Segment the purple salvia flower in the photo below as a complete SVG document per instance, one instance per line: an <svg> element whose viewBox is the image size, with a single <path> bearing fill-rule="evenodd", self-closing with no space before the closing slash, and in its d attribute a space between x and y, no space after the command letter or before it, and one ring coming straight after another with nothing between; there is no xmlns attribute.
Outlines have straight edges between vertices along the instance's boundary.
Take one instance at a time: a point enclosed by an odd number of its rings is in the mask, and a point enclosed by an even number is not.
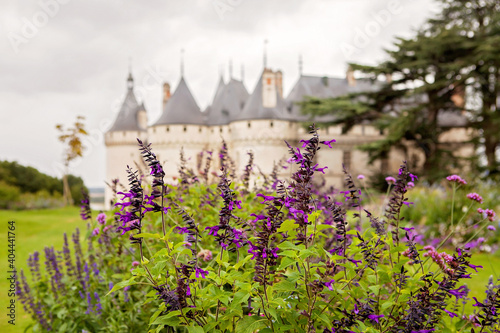
<svg viewBox="0 0 500 333"><path fill-rule="evenodd" d="M93 312L92 307L92 300L91 295L89 291L87 291L86 296L87 304L88 308L87 306L87 311L84 313L88 315L92 312Z"/></svg>
<svg viewBox="0 0 500 333"><path fill-rule="evenodd" d="M336 281L332 279L333 280L328 281L330 282L325 282L324 285L331 291L335 290L333 288L333 283ZM355 304L355 309L357 309L357 307Z"/></svg>
<svg viewBox="0 0 500 333"><path fill-rule="evenodd" d="M89 196L86 190L84 189L82 189L82 193L83 199L81 200L81 204L80 209L81 207L80 214L82 220L90 220L91 218L91 213Z"/></svg>
<svg viewBox="0 0 500 333"><path fill-rule="evenodd" d="M491 225L489 225L488 224L487 229L491 231L495 231L496 230L495 226Z"/></svg>
<svg viewBox="0 0 500 333"><path fill-rule="evenodd" d="M477 272L478 272L477 269L478 268L483 268L483 266L478 265L468 264L469 267L473 269Z"/></svg>
<svg viewBox="0 0 500 333"><path fill-rule="evenodd" d="M367 316L368 318L369 319L378 323L379 323L379 319L384 317L384 315L379 315L371 314Z"/></svg>
<svg viewBox="0 0 500 333"><path fill-rule="evenodd" d="M348 260L356 265L356 267L358 267L358 263L362 263L362 262L361 260L349 259Z"/></svg>
<svg viewBox="0 0 500 333"><path fill-rule="evenodd" d="M189 231L187 227L181 227L177 226L176 228L175 226L175 230L179 232L181 234L187 234Z"/></svg>
<svg viewBox="0 0 500 333"><path fill-rule="evenodd" d="M94 292L94 298L96 303L94 308L96 313L99 315L102 313L102 307L101 302L99 296L97 292Z"/></svg>
<svg viewBox="0 0 500 333"><path fill-rule="evenodd" d="M197 278L199 278L201 274L201 278L205 279L207 277L205 276L209 274L209 272L200 268L196 267L195 272Z"/></svg>
<svg viewBox="0 0 500 333"><path fill-rule="evenodd" d="M67 275L71 277L72 275L73 277L73 272L75 269L72 262L71 257L71 255L69 247L66 233L64 233L64 240L63 249L63 253L66 269Z"/></svg>
<svg viewBox="0 0 500 333"><path fill-rule="evenodd" d="M444 310L451 318L458 317L458 316L457 314L452 312L445 309Z"/></svg>
<svg viewBox="0 0 500 333"><path fill-rule="evenodd" d="M260 197L261 197L265 200L259 203L261 203L262 204L268 201L272 201L276 198L273 196L267 196L263 194L260 194L260 193L255 196Z"/></svg>
<svg viewBox="0 0 500 333"><path fill-rule="evenodd" d="M335 143L337 141L333 139L331 140L327 141L323 141L319 142L329 147L330 148L332 148L331 143Z"/></svg>

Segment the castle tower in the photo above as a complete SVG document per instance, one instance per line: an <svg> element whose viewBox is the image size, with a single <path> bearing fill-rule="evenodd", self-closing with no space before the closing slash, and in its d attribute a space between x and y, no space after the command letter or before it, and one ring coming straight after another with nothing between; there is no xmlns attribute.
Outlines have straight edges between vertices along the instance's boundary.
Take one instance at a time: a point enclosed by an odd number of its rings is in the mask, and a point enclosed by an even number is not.
<svg viewBox="0 0 500 333"><path fill-rule="evenodd" d="M296 137L296 127L294 122L288 116L285 102L282 96L282 73L279 71L273 71L269 68L265 68L262 73L253 92L249 97L242 111L234 118L230 124L230 128L232 135L233 149L238 167L241 168L247 163L247 151L254 151L255 160L255 164L259 166L264 173L268 173L272 171L274 163L287 156L287 148L284 142L285 140L293 144Z"/></svg>
<svg viewBox="0 0 500 333"><path fill-rule="evenodd" d="M141 157L138 148L137 138L143 140L147 140L147 113L143 103L139 105L134 93L134 81L130 72L127 81L127 91L123 102L114 123L108 132L105 133L106 156L106 182L111 183L112 180L118 178L120 183L124 186L128 188L128 179L126 171L127 165L135 169L135 163L141 163ZM106 209L110 208L109 202L112 197L111 189L106 186L105 193L105 205Z"/></svg>
<svg viewBox="0 0 500 333"><path fill-rule="evenodd" d="M207 129L204 122L204 117L191 92L184 78L182 77L175 91L167 101L160 117L148 130L148 137L153 144L159 160L163 164L167 179L173 177L177 177L180 158L180 150L183 148L185 158L188 162L189 167L195 169L197 155L207 144L206 136Z"/></svg>

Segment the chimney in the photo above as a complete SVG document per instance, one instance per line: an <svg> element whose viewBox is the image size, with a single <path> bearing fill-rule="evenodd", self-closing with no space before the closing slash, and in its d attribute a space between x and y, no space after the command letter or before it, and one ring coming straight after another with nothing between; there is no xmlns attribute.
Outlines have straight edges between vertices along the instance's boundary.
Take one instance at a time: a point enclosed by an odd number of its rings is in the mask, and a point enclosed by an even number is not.
<svg viewBox="0 0 500 333"><path fill-rule="evenodd" d="M277 103L277 94L282 95L282 73L279 71L274 73L271 69L265 68L262 77L262 99L263 99L262 103L265 108L271 108L276 107Z"/></svg>
<svg viewBox="0 0 500 333"><path fill-rule="evenodd" d="M282 71L278 70L279 71L275 72L276 80L276 84L277 90L281 98L282 96L283 98L283 84L282 79L283 81L283 76Z"/></svg>
<svg viewBox="0 0 500 333"><path fill-rule="evenodd" d="M465 106L465 90L463 86L456 86L455 88L454 86L454 91L452 96L451 99L452 101L455 105L456 106L463 109Z"/></svg>
<svg viewBox="0 0 500 333"><path fill-rule="evenodd" d="M171 96L170 86L169 83L165 82L163 84L163 108L165 108L166 103L167 103Z"/></svg>
<svg viewBox="0 0 500 333"><path fill-rule="evenodd" d="M348 85L352 87L356 86L356 80L354 76L354 72L351 66L349 64L349 66L346 73L346 78Z"/></svg>

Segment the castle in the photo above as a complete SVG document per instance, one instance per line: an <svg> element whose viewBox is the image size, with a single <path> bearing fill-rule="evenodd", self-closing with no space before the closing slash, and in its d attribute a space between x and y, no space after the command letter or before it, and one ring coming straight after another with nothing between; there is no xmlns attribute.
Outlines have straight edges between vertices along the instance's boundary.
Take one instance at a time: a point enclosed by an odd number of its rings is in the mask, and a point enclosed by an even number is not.
<svg viewBox="0 0 500 333"><path fill-rule="evenodd" d="M154 151L163 165L167 182L178 176L179 154L181 147L189 167L195 169L200 151L219 151L223 138L227 144L231 158L235 161L236 168L241 171L248 162L248 151L253 151L255 164L265 173L269 173L277 161L284 157L289 158L285 140L295 147L302 140L307 140L310 136L301 122L308 120L307 116L302 115L298 103L308 96L323 98L334 97L354 92L378 89L384 81L373 82L365 79L356 79L352 71L348 70L345 78L300 75L287 97L283 95L283 72L264 67L255 87L250 94L242 82L231 77L226 83L221 76L211 103L205 110L201 111L183 75L173 94L168 83L163 84L163 113L152 125L148 125L146 110L143 103L139 104L134 94L134 80L130 73L127 80L127 93L113 126L105 135L107 157L106 182L117 178L127 187L126 165L132 166L141 159L136 138L152 143ZM408 159L408 151L393 149L386 160L369 163L367 153L357 150L356 146L380 139L385 134L369 124L359 124L343 134L340 126L329 126L319 131L322 140L337 140L332 149L323 149L318 152L317 161L320 166L327 166L324 177L331 185L341 186L344 178L342 164L355 176L360 173L367 175L377 172L391 173L397 170L402 160ZM452 131L446 132L441 142L463 142L468 133L463 117L450 116L439 120L441 126L453 127ZM326 122L334 116L325 116L314 119L316 123ZM112 193L110 189L106 188L105 201L108 206ZM461 154L471 154L471 147L466 146Z"/></svg>

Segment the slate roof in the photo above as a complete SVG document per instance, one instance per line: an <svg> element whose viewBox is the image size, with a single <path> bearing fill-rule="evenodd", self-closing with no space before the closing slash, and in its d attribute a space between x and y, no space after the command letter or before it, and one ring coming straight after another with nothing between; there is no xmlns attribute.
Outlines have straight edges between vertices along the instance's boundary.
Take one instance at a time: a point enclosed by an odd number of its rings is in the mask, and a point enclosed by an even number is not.
<svg viewBox="0 0 500 333"><path fill-rule="evenodd" d="M173 124L187 124L204 125L204 116L196 102L191 92L186 83L185 79L182 77L175 91L167 102L161 115L153 126Z"/></svg>
<svg viewBox="0 0 500 333"><path fill-rule="evenodd" d="M465 127L469 125L469 121L466 116L458 112L448 111L438 112L438 117L437 122L439 127L447 128L454 127Z"/></svg>
<svg viewBox="0 0 500 333"><path fill-rule="evenodd" d="M295 103L305 100L307 96L310 96L320 98L332 98L351 93L366 91L373 91L379 89L381 84L380 82L371 82L370 80L362 79L356 79L356 85L350 86L345 78L337 78L314 76L302 75L290 92L286 100L287 112L290 118L299 121L305 121L309 120L309 115L301 115L300 106ZM329 116L316 117L314 120L320 122L334 120L334 115L327 115Z"/></svg>
<svg viewBox="0 0 500 333"><path fill-rule="evenodd" d="M139 105L133 91L133 78L130 72L127 81L127 92L118 114L113 125L108 132L119 131L146 131L146 128L139 127L137 113L143 109L145 112L144 104Z"/></svg>
<svg viewBox="0 0 500 333"><path fill-rule="evenodd" d="M233 120L243 120L266 119L277 119L288 120L289 116L286 110L286 106L285 101L280 95L278 91L276 91L276 106L271 108L263 107L263 75L262 73L254 90L248 99L243 109Z"/></svg>
<svg viewBox="0 0 500 333"><path fill-rule="evenodd" d="M243 83L240 81L232 79L226 84L224 84L222 79L222 77L211 105L207 110L208 112L206 118L207 125L223 125L227 124L239 115L249 97L249 95Z"/></svg>

